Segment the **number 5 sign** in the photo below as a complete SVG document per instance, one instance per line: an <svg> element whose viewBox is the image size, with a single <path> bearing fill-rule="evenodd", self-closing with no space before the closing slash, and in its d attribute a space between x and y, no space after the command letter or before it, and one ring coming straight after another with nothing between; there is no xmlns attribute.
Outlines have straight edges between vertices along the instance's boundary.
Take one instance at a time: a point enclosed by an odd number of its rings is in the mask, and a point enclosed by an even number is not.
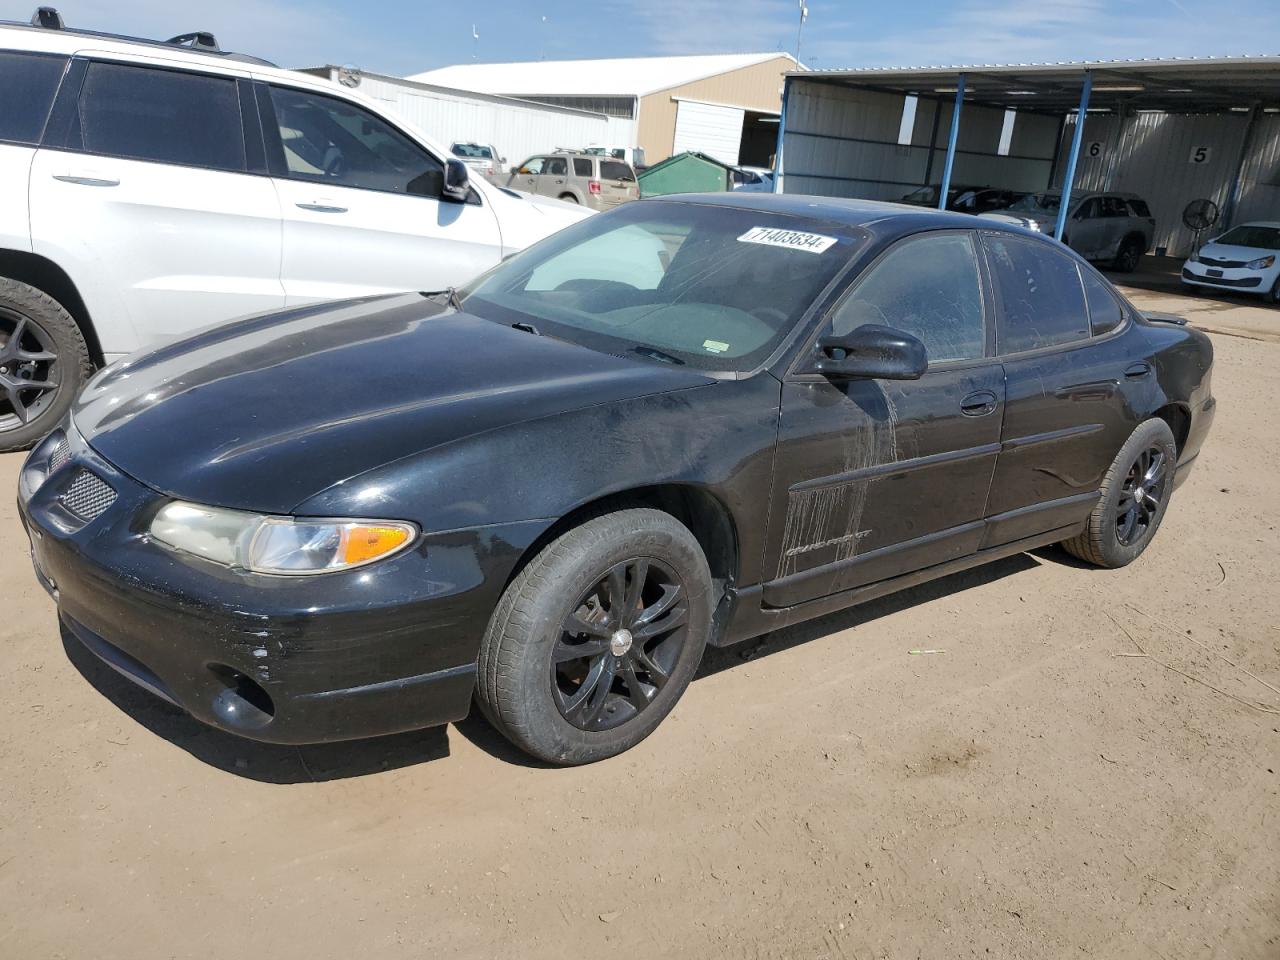
<svg viewBox="0 0 1280 960"><path fill-rule="evenodd" d="M1193 164L1203 164L1208 162L1211 156L1211 148L1208 146L1194 146L1191 150L1189 157L1189 162Z"/></svg>

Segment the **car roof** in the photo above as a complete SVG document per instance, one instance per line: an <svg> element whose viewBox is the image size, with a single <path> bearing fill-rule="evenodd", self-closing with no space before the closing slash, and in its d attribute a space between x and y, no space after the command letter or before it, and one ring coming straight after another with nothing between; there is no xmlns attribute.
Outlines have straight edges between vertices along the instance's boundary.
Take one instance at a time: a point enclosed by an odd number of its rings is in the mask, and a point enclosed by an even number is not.
<svg viewBox="0 0 1280 960"><path fill-rule="evenodd" d="M878 225L894 224L890 232L949 227L972 230L977 226L988 230L989 221L976 221L972 215L890 202L790 194L756 193L734 191L725 193L679 194L649 198L639 202L690 202L738 209L819 219L853 227L874 228ZM1023 229L990 222L995 229L1018 233L1027 233Z"/></svg>
<svg viewBox="0 0 1280 960"><path fill-rule="evenodd" d="M1248 222L1237 224L1229 229L1235 229L1239 227L1264 227L1274 229L1280 229L1280 221L1248 221Z"/></svg>
<svg viewBox="0 0 1280 960"><path fill-rule="evenodd" d="M219 49L213 36L204 31L197 31L216 45L212 47L191 46L170 41L136 37L78 28L71 26L54 28L0 19L0 45L7 47L11 42L20 50L69 54L85 48L112 50L117 49L141 48L149 52L163 51L167 54L186 55L178 57L194 64L208 63L210 58L239 62L279 70L277 65L266 59L243 53Z"/></svg>

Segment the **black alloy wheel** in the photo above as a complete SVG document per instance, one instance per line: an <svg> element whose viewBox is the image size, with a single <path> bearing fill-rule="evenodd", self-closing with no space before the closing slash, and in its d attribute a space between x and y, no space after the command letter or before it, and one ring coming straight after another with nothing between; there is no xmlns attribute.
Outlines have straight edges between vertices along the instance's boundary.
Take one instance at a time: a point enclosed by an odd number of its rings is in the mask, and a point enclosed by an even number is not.
<svg viewBox="0 0 1280 960"><path fill-rule="evenodd" d="M42 415L55 402L60 384L60 366L56 343L50 333L28 316L0 304L0 433L11 432L26 426Z"/></svg>
<svg viewBox="0 0 1280 960"><path fill-rule="evenodd" d="M1128 273L1135 271L1143 253L1141 242L1135 238L1131 237L1123 241L1114 266L1118 271Z"/></svg>
<svg viewBox="0 0 1280 960"><path fill-rule="evenodd" d="M1161 418L1151 418L1139 424L1118 452L1101 485L1100 496L1080 533L1060 544L1068 553L1091 564L1106 568L1119 568L1135 560L1150 544L1167 512L1171 494L1179 449L1169 424Z"/></svg>
<svg viewBox="0 0 1280 960"><path fill-rule="evenodd" d="M1143 450L1132 464L1121 488L1121 493L1116 509L1116 532L1119 543L1126 548L1143 539L1153 526L1160 508L1163 502L1168 481L1168 459L1162 447L1152 445Z"/></svg>
<svg viewBox="0 0 1280 960"><path fill-rule="evenodd" d="M607 730L629 721L646 709L669 681L687 639L688 610L685 587L672 567L655 558L637 557L616 564L582 596L564 622L551 656L551 681L553 698L563 718L582 730Z"/></svg>
<svg viewBox="0 0 1280 960"><path fill-rule="evenodd" d="M500 598L481 643L477 664L476 702L488 720L516 746L540 760L559 765L591 763L617 755L646 739L671 711L692 680L711 632L714 603L710 569L701 546L688 527L667 512L637 505L589 517L548 542L520 569Z"/></svg>

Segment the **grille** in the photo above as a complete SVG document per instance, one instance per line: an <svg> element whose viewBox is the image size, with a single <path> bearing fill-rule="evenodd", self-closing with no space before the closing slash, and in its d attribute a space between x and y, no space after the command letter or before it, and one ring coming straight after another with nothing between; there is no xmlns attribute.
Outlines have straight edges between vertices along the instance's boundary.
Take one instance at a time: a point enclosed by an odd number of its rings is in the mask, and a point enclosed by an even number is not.
<svg viewBox="0 0 1280 960"><path fill-rule="evenodd" d="M56 444L51 451L48 462L49 466L48 471L50 474L55 472L67 463L71 455L70 446L65 438L61 438Z"/></svg>
<svg viewBox="0 0 1280 960"><path fill-rule="evenodd" d="M116 498L116 492L103 480L89 471L82 468L76 473L71 482L59 497L60 503L69 511L86 522L94 520L109 508Z"/></svg>
<svg viewBox="0 0 1280 960"><path fill-rule="evenodd" d="M1240 268L1246 266L1246 262L1226 259L1216 259L1208 257L1201 257L1201 262L1215 267L1228 268Z"/></svg>

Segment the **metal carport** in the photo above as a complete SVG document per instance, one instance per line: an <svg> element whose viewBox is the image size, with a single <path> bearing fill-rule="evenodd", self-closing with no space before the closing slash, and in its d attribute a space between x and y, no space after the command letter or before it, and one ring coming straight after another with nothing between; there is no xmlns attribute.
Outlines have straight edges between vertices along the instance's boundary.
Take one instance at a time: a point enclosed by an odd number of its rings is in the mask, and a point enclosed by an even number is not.
<svg viewBox="0 0 1280 960"><path fill-rule="evenodd" d="M1184 256L1196 238L1182 223L1182 210L1190 200L1212 199L1222 211L1218 227L1250 219L1280 219L1280 55L1037 64L797 71L786 75L778 140L776 189L784 192L897 199L920 185L935 184L959 183L1034 191L1049 189L1131 191L1146 198L1157 220L1156 250ZM1062 202L1058 234L1070 203Z"/></svg>

